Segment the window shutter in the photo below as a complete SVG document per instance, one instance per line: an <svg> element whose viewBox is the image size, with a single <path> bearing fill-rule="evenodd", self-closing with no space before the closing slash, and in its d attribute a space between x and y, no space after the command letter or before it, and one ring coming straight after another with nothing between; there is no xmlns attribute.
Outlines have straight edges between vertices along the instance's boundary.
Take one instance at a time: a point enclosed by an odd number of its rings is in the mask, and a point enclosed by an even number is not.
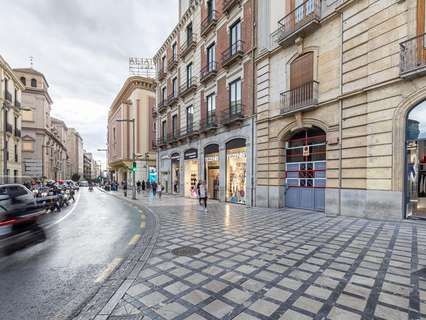
<svg viewBox="0 0 426 320"><path fill-rule="evenodd" d="M297 88L309 82L313 81L313 52L308 52L310 53L305 54L293 61L290 67L290 89Z"/></svg>

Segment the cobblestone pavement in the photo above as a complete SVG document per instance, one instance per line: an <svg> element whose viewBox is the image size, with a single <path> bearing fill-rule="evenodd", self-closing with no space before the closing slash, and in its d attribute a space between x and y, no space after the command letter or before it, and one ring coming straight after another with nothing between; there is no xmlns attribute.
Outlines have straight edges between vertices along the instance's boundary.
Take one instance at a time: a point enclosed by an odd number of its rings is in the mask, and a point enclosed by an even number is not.
<svg viewBox="0 0 426 320"><path fill-rule="evenodd" d="M161 228L154 248L145 266L125 293L108 319L142 319L171 319L189 319L193 320L212 319L345 319L417 319L426 318L426 272L421 271L426 265L426 224L422 222L387 222L350 218L329 218L320 213L297 210L277 210L254 208L216 203L211 204L207 213L199 209L196 201L179 198L166 197L161 200L144 199L140 200L158 215ZM199 249L199 253L192 256L177 256L172 251L182 247L191 247Z"/></svg>

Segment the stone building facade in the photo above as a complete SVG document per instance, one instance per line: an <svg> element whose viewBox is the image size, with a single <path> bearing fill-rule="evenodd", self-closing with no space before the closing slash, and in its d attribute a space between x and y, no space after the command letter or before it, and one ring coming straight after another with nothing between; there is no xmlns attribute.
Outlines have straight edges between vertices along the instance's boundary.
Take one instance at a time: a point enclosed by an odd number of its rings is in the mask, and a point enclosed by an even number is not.
<svg viewBox="0 0 426 320"><path fill-rule="evenodd" d="M286 206L324 210L329 215L345 215L385 219L397 219L424 214L426 190L422 173L425 161L426 114L423 102L426 98L425 57L425 5L424 0L379 0L331 0L327 1L311 0L304 1L258 0L257 5L257 43L256 66L257 151L256 206L282 207Z"/></svg>
<svg viewBox="0 0 426 320"><path fill-rule="evenodd" d="M0 150L5 150L0 153L0 182L4 183L11 182L21 182L22 170L21 135L22 108L21 107L21 94L24 86L6 61L0 55L0 82L1 80L0 93L1 118L0 125Z"/></svg>
<svg viewBox="0 0 426 320"><path fill-rule="evenodd" d="M32 68L13 69L13 70L25 87L22 93L22 105L24 109L22 117L22 170L24 175L30 177L44 177L48 179L63 179L63 163L65 163L67 158L67 153L66 146L53 129L50 113L51 111L52 100L48 92L49 86L43 74Z"/></svg>
<svg viewBox="0 0 426 320"><path fill-rule="evenodd" d="M206 181L210 198L248 205L252 204L253 151L254 147L252 139L254 127L253 108L253 27L254 21L252 1L216 0L204 0L200 1L181 1L179 22L154 57L157 68L157 142L159 178L166 192L178 194L188 197L196 197L196 186L199 181Z"/></svg>
<svg viewBox="0 0 426 320"><path fill-rule="evenodd" d="M145 181L156 178L156 155L153 149L154 133L153 111L155 104L155 83L154 79L137 76L132 76L127 79L123 86L111 105L108 116L108 134L107 138L108 152L108 163L111 179L118 182L127 181L130 183L130 169L132 165L133 152L135 152L136 158L136 180ZM133 150L133 124L135 127L135 150ZM134 123L129 122L117 121L118 120L134 120Z"/></svg>

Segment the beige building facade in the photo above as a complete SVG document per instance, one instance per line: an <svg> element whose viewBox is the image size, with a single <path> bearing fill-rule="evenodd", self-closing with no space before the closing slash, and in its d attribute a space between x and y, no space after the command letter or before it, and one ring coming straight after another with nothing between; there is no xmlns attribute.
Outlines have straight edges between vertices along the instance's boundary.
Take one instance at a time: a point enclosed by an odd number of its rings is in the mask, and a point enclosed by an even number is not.
<svg viewBox="0 0 426 320"><path fill-rule="evenodd" d="M71 172L70 177L74 175L80 176L80 179L83 179L84 171L84 160L83 153L84 155L83 144L83 139L75 128L69 128L68 131L66 147L67 146L68 155L70 163Z"/></svg>
<svg viewBox="0 0 426 320"><path fill-rule="evenodd" d="M4 183L11 182L22 182L22 159L21 144L22 140L21 127L22 118L21 95L24 86L6 61L0 55L0 79L1 83L0 90L1 121L0 126L0 148L3 152L0 153L0 160L1 176L0 181Z"/></svg>
<svg viewBox="0 0 426 320"><path fill-rule="evenodd" d="M426 98L424 23L425 0L409 0L403 1L385 0L375 1L367 0L303 1L259 0L257 6L256 104L257 120L256 205L268 207L291 207L324 210L327 215L344 215L385 219L400 219L424 214L426 186L422 170L426 169L425 145L426 133L426 109L422 103Z"/></svg>
<svg viewBox="0 0 426 320"><path fill-rule="evenodd" d="M67 157L67 152L66 147L57 133L53 130L52 121L50 116L52 100L48 92L49 86L43 74L31 68L14 69L14 71L25 87L22 93L22 105L24 109L22 117L22 168L24 176L39 178L43 177L56 180L65 178L63 165L66 161Z"/></svg>
<svg viewBox="0 0 426 320"><path fill-rule="evenodd" d="M182 195L186 197L196 197L196 186L199 181L206 181L209 198L240 204L251 205L253 198L253 143L252 139L254 127L253 106L253 29L254 21L252 1L217 0L180 1L180 17L179 22L153 58L157 67L157 136L159 179L167 192Z"/></svg>
<svg viewBox="0 0 426 320"><path fill-rule="evenodd" d="M147 181L151 176L156 175L156 154L153 148L154 134L154 123L152 114L155 103L155 82L153 79L137 76L132 76L127 79L123 86L111 105L108 116L108 131L107 135L108 155L108 163L111 179L120 183L123 181L131 182L131 178L130 169L132 165L133 152L136 158L136 181ZM124 121L117 120L134 120L134 122ZM133 140L133 128L135 137Z"/></svg>

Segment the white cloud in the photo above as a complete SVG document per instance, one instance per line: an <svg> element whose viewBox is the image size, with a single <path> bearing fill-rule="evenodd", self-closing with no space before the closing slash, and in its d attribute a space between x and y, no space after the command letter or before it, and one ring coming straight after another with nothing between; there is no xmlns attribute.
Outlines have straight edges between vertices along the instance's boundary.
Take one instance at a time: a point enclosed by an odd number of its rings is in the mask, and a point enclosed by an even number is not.
<svg viewBox="0 0 426 320"><path fill-rule="evenodd" d="M50 93L54 102L52 115L62 119L71 127L75 127L82 134L86 150L96 153L96 158L104 161L105 154L94 152L99 148L104 148L106 141L106 119L109 106L128 75L128 56L152 57L171 31L177 21L178 0L59 0L40 0L36 1L20 0L2 1L2 21L0 31L2 46L0 53L14 67L29 67L29 56L34 56L35 61L34 68L44 73L50 85Z"/></svg>

